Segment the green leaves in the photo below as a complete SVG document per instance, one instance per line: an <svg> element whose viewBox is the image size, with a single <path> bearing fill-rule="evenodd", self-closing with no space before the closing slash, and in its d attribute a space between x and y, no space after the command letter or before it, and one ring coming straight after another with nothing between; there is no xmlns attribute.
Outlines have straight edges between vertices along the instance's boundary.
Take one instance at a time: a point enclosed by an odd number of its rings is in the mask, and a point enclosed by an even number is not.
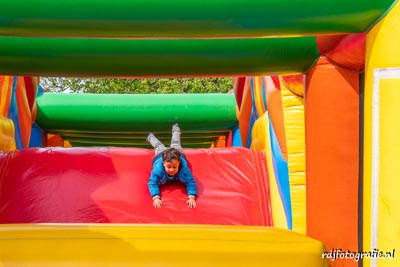
<svg viewBox="0 0 400 267"><path fill-rule="evenodd" d="M85 93L114 94L140 94L163 93L171 94L192 93L225 93L232 89L232 78L162 78L140 79L119 79L97 78L84 78L42 77L40 81L41 85L49 92L66 92Z"/></svg>

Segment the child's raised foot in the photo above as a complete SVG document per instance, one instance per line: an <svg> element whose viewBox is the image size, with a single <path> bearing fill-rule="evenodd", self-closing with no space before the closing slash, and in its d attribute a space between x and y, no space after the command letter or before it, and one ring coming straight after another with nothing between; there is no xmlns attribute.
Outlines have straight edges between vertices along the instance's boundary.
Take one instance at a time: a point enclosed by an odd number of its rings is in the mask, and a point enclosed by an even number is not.
<svg viewBox="0 0 400 267"><path fill-rule="evenodd" d="M152 137L155 137L153 133L149 133L146 139L146 142L150 144L151 142L150 141Z"/></svg>
<svg viewBox="0 0 400 267"><path fill-rule="evenodd" d="M172 131L180 131L180 128L178 123L174 123L176 124L173 124L172 129Z"/></svg>

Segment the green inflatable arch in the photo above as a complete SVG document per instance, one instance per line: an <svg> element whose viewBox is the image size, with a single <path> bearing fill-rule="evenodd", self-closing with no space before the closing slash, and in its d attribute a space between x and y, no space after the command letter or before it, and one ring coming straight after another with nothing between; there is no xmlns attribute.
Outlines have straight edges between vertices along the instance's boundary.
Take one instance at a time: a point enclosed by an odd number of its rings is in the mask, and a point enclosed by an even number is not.
<svg viewBox="0 0 400 267"><path fill-rule="evenodd" d="M190 39L168 40L131 40L107 39L55 38L10 37L0 37L0 73L9 75L40 76L93 76L116 77L155 77L210 76L228 76L265 75L269 73L284 73L303 72L318 59L319 54L314 37L283 38L229 39L204 39L196 40Z"/></svg>
<svg viewBox="0 0 400 267"><path fill-rule="evenodd" d="M113 37L253 37L296 35L307 35L361 32L365 31L390 8L394 0L253 0L134 0L84 0L42 0L38 1L24 0L2 0L0 6L2 15L0 21L0 35L17 36Z"/></svg>
<svg viewBox="0 0 400 267"><path fill-rule="evenodd" d="M313 65L319 55L315 39L310 35L364 32L381 18L390 8L395 0L282 0L278 1L264 0L134 0L84 0L40 0L33 3L29 0L2 0L0 6L0 72L4 75L47 76L147 77L241 76L298 73L304 72Z"/></svg>

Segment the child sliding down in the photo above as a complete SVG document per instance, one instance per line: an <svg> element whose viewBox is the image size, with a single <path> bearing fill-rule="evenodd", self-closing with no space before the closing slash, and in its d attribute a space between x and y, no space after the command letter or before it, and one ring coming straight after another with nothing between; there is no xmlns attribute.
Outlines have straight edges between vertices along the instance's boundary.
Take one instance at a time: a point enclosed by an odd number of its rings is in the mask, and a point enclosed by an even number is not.
<svg viewBox="0 0 400 267"><path fill-rule="evenodd" d="M166 182L178 181L186 185L187 197L187 205L191 208L196 208L196 197L197 193L196 184L191 171L188 166L187 161L182 149L180 139L181 132L178 124L177 123L172 126L172 135L170 148L168 148L151 133L147 136L146 141L152 145L155 150L155 155L152 161L153 163L153 168L149 179L148 186L153 202L153 206L160 209L162 205L162 200L159 186L168 183Z"/></svg>

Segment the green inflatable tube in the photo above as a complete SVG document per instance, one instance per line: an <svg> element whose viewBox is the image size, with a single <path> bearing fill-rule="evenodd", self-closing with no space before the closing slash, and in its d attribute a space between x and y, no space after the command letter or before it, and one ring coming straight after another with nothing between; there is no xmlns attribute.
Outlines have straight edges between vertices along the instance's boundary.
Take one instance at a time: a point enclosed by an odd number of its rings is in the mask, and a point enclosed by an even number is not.
<svg viewBox="0 0 400 267"><path fill-rule="evenodd" d="M37 98L38 113L36 121L42 129L51 130L57 129L78 130L127 131L153 131L169 129L174 122L178 121L185 126L186 130L201 130L232 129L236 123L236 103L234 95L230 94L63 94L45 93Z"/></svg>
<svg viewBox="0 0 400 267"><path fill-rule="evenodd" d="M171 127L173 123L178 122L185 133L182 142L189 147L208 147L218 136L226 135L237 125L236 110L236 101L233 94L112 94L61 94L45 93L37 98L38 112L36 122L40 128L50 133L62 135L64 139L83 145L107 145L130 146L146 146L145 138L149 132L155 132L161 141L169 142L171 137Z"/></svg>
<svg viewBox="0 0 400 267"><path fill-rule="evenodd" d="M17 36L88 37L226 37L246 37L280 35L307 35L364 32L384 14L396 0L242 0L129 0L41 0L37 1L27 0L2 0L0 6L1 13L0 24L0 35Z"/></svg>
<svg viewBox="0 0 400 267"><path fill-rule="evenodd" d="M319 57L315 37L239 39L191 39L169 40L137 40L103 39L54 38L0 37L0 72L4 75L37 76L64 76L119 77L183 77L206 76L211 77L220 76L243 76L293 73L306 71Z"/></svg>

